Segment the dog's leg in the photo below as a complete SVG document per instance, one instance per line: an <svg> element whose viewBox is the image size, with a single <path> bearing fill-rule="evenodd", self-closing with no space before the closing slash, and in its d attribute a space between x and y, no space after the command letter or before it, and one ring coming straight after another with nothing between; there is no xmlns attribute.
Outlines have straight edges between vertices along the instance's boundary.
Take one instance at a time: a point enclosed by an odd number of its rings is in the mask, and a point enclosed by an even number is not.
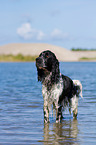
<svg viewBox="0 0 96 145"><path fill-rule="evenodd" d="M73 96L75 97L71 98L70 102L70 106L69 110L70 114L72 109L73 114L73 118L77 118L78 110L78 101L79 97L75 95ZM70 109L71 107L71 111Z"/></svg>
<svg viewBox="0 0 96 145"><path fill-rule="evenodd" d="M63 119L62 114L62 107L60 105L60 107L56 109L56 123L61 122L62 117Z"/></svg>
<svg viewBox="0 0 96 145"><path fill-rule="evenodd" d="M78 110L76 107L73 111L73 118L77 118Z"/></svg>
<svg viewBox="0 0 96 145"><path fill-rule="evenodd" d="M44 123L48 123L49 121L49 111L48 106L44 106L43 111L44 109Z"/></svg>

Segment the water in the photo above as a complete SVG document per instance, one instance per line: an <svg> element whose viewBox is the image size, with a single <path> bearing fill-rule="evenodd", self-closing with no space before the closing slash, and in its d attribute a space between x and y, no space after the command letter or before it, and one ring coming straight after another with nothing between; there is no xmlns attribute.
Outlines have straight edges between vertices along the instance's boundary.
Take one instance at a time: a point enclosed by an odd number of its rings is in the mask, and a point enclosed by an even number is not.
<svg viewBox="0 0 96 145"><path fill-rule="evenodd" d="M65 63L60 63L60 68L62 73L69 76L73 79L78 79L82 82L83 88L83 93L84 99L81 98L79 99L78 116L77 120L73 120L72 116L69 115L68 110L64 114L64 118L61 124L55 124L55 119L50 115L50 123L44 125L43 120L43 100L41 90L41 84L37 80L36 70L35 63L0 63L0 145L51 145L65 145L63 144L70 145L96 145L96 62L74 62L70 63Z"/></svg>

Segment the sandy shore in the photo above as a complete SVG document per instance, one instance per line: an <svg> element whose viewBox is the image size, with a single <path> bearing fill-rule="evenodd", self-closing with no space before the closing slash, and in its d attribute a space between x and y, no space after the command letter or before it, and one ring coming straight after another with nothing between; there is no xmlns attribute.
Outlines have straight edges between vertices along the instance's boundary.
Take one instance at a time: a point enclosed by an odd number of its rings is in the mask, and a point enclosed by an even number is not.
<svg viewBox="0 0 96 145"><path fill-rule="evenodd" d="M73 51L73 52L78 58L78 59L86 57L84 58L87 58L92 59L92 57L95 62L96 60L96 51ZM95 57L95 61L94 59Z"/></svg>
<svg viewBox="0 0 96 145"><path fill-rule="evenodd" d="M11 54L15 55L20 54L27 56L25 55L38 56L42 51L46 50L50 50L55 53L57 57L59 60L60 61L77 61L81 58L84 57L91 58L95 58L96 56L96 51L78 51L80 52L68 50L64 48L61 47L48 44L40 43L12 43L14 44L9 44L1 46L0 47L0 55L3 54Z"/></svg>

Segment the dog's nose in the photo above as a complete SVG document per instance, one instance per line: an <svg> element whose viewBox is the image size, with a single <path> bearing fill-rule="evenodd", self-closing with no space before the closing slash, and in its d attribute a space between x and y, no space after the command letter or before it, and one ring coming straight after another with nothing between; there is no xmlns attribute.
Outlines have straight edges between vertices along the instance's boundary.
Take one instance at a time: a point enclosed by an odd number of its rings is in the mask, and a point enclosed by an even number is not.
<svg viewBox="0 0 96 145"><path fill-rule="evenodd" d="M36 63L37 63L41 64L42 62L42 58L38 57L37 59L36 57Z"/></svg>

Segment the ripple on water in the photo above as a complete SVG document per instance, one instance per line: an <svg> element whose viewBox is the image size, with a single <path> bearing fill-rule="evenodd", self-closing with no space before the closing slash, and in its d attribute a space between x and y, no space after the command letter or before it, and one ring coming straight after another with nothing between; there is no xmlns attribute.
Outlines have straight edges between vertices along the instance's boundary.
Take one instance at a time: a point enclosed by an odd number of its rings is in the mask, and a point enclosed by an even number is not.
<svg viewBox="0 0 96 145"><path fill-rule="evenodd" d="M95 79L96 71L96 63L80 63L82 62L74 63L60 63L61 72L66 75L67 75L73 79L77 79L81 80L83 87L83 99L79 98L78 116L77 120L73 120L72 116L70 116L67 111L64 114L64 118L61 124L55 124L55 118L50 116L50 124L43 124L43 100L41 92L41 84L37 80L36 72L35 63L0 63L0 77L0 144L10 145L21 144L19 145L40 144L38 145L58 144L62 145L65 144L72 145L70 144L79 145L83 145L88 144L86 145L96 144L96 83Z"/></svg>

